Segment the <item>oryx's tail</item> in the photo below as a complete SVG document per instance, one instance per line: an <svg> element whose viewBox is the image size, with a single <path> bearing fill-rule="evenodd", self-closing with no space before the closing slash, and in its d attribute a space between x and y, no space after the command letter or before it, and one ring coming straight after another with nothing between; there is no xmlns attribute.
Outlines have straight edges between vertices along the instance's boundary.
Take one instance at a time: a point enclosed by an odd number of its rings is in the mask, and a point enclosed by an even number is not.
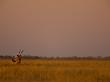
<svg viewBox="0 0 110 82"><path fill-rule="evenodd" d="M16 62L16 61L15 57L12 57L12 62Z"/></svg>

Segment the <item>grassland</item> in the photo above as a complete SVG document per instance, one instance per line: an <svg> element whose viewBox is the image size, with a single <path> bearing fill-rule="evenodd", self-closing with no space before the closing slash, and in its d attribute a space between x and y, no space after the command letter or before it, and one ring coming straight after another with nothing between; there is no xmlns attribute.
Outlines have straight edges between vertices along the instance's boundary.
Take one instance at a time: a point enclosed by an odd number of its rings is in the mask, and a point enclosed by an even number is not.
<svg viewBox="0 0 110 82"><path fill-rule="evenodd" d="M12 60L0 60L0 82L110 82L110 61L108 60L23 60L21 64L15 64L10 61Z"/></svg>

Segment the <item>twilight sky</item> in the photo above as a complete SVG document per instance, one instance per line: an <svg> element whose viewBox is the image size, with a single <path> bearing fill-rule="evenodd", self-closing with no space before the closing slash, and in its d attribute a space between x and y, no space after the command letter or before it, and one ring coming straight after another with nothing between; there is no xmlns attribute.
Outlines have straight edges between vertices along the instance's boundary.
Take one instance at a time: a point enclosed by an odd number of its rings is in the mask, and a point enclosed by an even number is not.
<svg viewBox="0 0 110 82"><path fill-rule="evenodd" d="M0 0L0 54L6 55L4 54L12 55L17 53L18 49L23 49L25 50L25 54L28 54L40 56L110 56L110 0Z"/></svg>

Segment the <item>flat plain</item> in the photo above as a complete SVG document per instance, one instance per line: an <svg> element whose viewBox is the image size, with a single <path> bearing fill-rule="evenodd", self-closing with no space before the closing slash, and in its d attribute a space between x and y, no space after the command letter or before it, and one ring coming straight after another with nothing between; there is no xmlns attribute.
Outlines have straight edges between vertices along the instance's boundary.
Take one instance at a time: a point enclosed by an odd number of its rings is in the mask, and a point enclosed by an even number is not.
<svg viewBox="0 0 110 82"><path fill-rule="evenodd" d="M110 82L110 60L45 60L39 59L29 60L27 59L23 60L21 64L16 64L12 62L8 59L9 60L0 60L0 82Z"/></svg>

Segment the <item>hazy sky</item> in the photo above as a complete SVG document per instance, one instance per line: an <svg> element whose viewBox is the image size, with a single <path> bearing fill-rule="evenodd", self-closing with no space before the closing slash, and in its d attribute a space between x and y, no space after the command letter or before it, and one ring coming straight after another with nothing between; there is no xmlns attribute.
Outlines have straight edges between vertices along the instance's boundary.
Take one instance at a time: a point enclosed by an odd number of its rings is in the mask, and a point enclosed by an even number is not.
<svg viewBox="0 0 110 82"><path fill-rule="evenodd" d="M100 56L98 55L105 56L109 56L110 54L110 0L0 0L0 53L5 55L6 54L13 55L11 54L16 54L16 53L20 48L25 50L25 53L32 54L30 55L47 56Z"/></svg>

